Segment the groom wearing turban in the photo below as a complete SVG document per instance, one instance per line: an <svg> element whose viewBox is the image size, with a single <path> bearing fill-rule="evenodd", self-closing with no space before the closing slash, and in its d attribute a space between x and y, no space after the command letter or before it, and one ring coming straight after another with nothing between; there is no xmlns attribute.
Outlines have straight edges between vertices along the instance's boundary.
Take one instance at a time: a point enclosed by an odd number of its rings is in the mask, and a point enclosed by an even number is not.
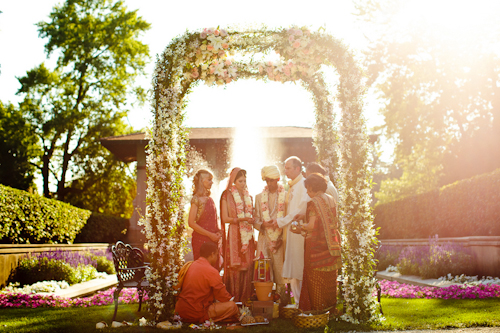
<svg viewBox="0 0 500 333"><path fill-rule="evenodd" d="M283 185L279 184L280 176L279 170L275 165L263 167L261 171L262 180L266 182L266 185L261 193L256 196L255 201L255 215L254 213L255 222L254 226L259 232L257 248L257 257L262 256L270 258L271 278L276 284L276 289L280 296L284 296L284 280L282 274L284 258L283 233L281 228L276 228L275 223L278 217L284 216L285 210L285 203L286 193Z"/></svg>

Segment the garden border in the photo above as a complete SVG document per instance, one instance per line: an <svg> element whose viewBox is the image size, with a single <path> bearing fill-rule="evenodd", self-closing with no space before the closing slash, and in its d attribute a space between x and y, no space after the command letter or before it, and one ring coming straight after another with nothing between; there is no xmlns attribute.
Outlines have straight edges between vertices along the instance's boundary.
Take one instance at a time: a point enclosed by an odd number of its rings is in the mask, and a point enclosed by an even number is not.
<svg viewBox="0 0 500 333"><path fill-rule="evenodd" d="M438 238L437 243L442 244L450 242L469 248L473 255L475 265L474 269L477 275L482 276L493 276L500 277L500 236L469 236L471 237ZM422 246L429 245L429 238L424 239L386 239L380 240L381 246Z"/></svg>
<svg viewBox="0 0 500 333"><path fill-rule="evenodd" d="M103 243L81 243L79 244L0 244L0 287L5 286L11 271L16 268L20 259L29 253L38 253L61 249L71 251L84 251L89 249L104 250L110 248L111 244Z"/></svg>

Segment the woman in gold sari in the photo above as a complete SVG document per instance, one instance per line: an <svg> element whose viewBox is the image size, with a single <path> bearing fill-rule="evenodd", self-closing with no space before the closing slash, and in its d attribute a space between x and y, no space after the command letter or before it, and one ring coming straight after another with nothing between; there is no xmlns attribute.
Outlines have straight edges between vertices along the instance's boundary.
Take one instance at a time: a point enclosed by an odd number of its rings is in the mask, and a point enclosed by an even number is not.
<svg viewBox="0 0 500 333"><path fill-rule="evenodd" d="M308 176L304 184L311 199L307 206L305 219L306 223L294 232L301 233L305 238L304 267L304 275L299 307L302 310L323 310L331 307L335 313L337 285L337 271L341 266L341 258L340 235L338 228L338 221L335 200L329 195L325 194L327 187L327 181L325 177L316 173Z"/></svg>

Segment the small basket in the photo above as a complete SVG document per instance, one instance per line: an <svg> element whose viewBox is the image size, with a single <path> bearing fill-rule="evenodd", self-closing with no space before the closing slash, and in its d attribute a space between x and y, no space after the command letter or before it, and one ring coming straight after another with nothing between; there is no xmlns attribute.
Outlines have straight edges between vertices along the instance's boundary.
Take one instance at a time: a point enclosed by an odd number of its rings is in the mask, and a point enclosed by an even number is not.
<svg viewBox="0 0 500 333"><path fill-rule="evenodd" d="M290 308L282 307L280 310L280 316L287 319L290 319L295 315L301 312L300 311L298 308Z"/></svg>
<svg viewBox="0 0 500 333"><path fill-rule="evenodd" d="M328 324L329 318L329 312L323 313L316 311L306 311L301 313L307 314L311 313L311 316L301 316L296 314L292 317L292 321L295 326L301 328L317 328L324 327Z"/></svg>

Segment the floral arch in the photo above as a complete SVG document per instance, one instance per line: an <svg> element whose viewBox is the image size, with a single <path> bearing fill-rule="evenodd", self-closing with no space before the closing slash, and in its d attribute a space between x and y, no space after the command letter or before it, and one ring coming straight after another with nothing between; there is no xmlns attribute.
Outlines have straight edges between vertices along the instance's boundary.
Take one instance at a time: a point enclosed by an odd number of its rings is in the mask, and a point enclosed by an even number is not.
<svg viewBox="0 0 500 333"><path fill-rule="evenodd" d="M300 80L303 86L312 93L316 108L316 122L314 130L314 143L320 163L331 170L336 170L334 180L340 193L339 206L343 252L343 280L345 303L345 319L355 323L377 320L377 305L372 294L374 286L373 270L374 262L374 246L377 242L370 205L370 179L368 138L362 114L364 88L361 72L352 55L342 42L321 31L316 32L294 26L290 28L275 31L264 29L241 31L228 31L221 29L205 29L201 32L188 32L172 41L157 60L154 79L154 120L149 139L147 163L148 184L147 193L147 210L142 222L152 259L152 269L148 277L151 286L150 297L150 309L158 320L163 320L172 316L175 304L173 286L177 281L177 272L182 263L186 241L183 237L183 198L182 177L185 173L187 133L183 125L183 110L186 105L186 96L190 93L192 85L202 80L209 85L223 85L235 80L248 78L265 79L284 82ZM336 97L342 109L339 130L335 128L333 110L333 99L326 86L321 69L323 65L335 67L340 77L339 89ZM277 61L261 61L274 50L281 58ZM231 60L232 55L239 55L240 61Z"/></svg>

